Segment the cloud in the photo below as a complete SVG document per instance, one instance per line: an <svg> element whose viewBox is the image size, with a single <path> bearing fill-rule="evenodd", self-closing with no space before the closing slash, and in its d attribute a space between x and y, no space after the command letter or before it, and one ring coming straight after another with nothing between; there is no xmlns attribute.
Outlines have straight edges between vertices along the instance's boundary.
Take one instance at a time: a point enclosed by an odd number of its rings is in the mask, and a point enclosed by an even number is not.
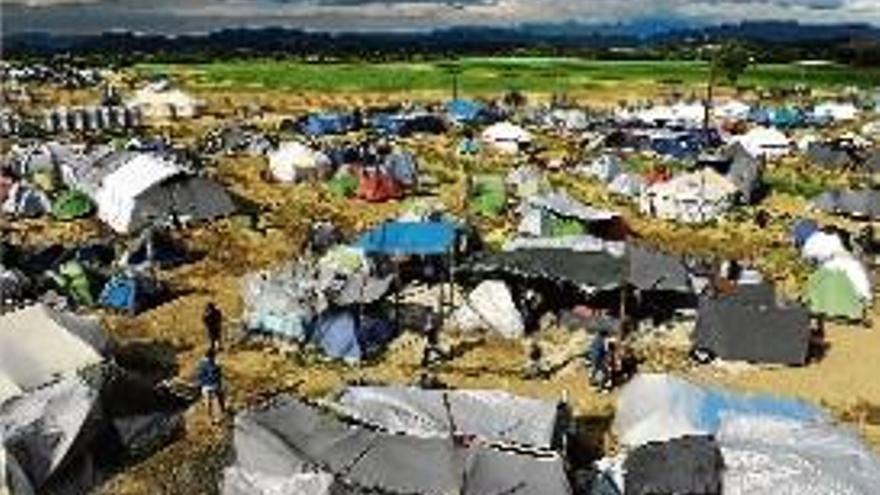
<svg viewBox="0 0 880 495"><path fill-rule="evenodd" d="M530 22L556 22L575 21L593 23L614 22L648 18L679 18L695 22L712 23L746 20L774 19L824 23L867 22L880 25L880 0L152 0L148 2L139 0L0 0L3 10L3 31L46 30L62 32L96 32L112 29L170 32L203 31L230 26L280 26L332 30L393 29L417 29L455 25L493 24L502 25Z"/></svg>

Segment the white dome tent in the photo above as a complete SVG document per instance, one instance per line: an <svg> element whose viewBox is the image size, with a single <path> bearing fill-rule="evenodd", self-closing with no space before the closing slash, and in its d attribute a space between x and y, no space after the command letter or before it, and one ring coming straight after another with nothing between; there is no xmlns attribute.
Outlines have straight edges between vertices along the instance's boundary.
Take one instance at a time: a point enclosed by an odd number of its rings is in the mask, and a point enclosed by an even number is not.
<svg viewBox="0 0 880 495"><path fill-rule="evenodd" d="M149 85L137 91L127 105L128 107L137 108L145 117L161 119L190 118L197 117L203 106L199 100L179 89L172 89L166 81L160 81Z"/></svg>
<svg viewBox="0 0 880 495"><path fill-rule="evenodd" d="M502 122L493 125L485 129L482 134L482 140L499 151L510 154L516 154L521 150L522 146L531 143L532 139L532 134L520 126L507 122Z"/></svg>
<svg viewBox="0 0 880 495"><path fill-rule="evenodd" d="M746 150L750 154L755 157L759 157L776 158L788 155L790 153L792 146L790 139L782 132L774 128L762 127L755 127L747 133L734 139L734 142L740 143Z"/></svg>
<svg viewBox="0 0 880 495"><path fill-rule="evenodd" d="M298 182L304 180L313 179L321 175L322 170L329 169L331 161L325 154L296 141L283 142L279 147L268 154L269 167L274 179L283 182Z"/></svg>

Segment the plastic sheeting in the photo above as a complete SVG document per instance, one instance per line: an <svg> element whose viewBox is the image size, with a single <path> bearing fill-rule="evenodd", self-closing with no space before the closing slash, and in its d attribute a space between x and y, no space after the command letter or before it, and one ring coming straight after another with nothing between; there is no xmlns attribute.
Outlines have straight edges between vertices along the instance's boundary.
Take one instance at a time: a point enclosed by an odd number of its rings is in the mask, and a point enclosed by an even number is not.
<svg viewBox="0 0 880 495"><path fill-rule="evenodd" d="M453 224L446 222L387 222L364 234L358 242L358 246L368 253L373 254L396 255L435 255L448 254L453 247L456 237L457 227Z"/></svg>
<svg viewBox="0 0 880 495"><path fill-rule="evenodd" d="M848 253L839 237L835 234L826 233L821 231L816 231L807 238L803 245L801 252L803 258L811 261L822 262L829 260L836 256Z"/></svg>
<svg viewBox="0 0 880 495"><path fill-rule="evenodd" d="M488 390L456 390L452 391L428 390L406 387L348 387L339 400L345 414L365 423L377 426L388 432L428 438L449 438L453 433L477 437L481 442L541 449L551 449L557 426L557 408L555 403L512 395L504 391Z"/></svg>
<svg viewBox="0 0 880 495"><path fill-rule="evenodd" d="M486 329L492 330L507 338L521 338L525 332L525 323L514 302L511 294L505 282L494 280L484 280L468 295L466 303L453 313L452 318L453 325L464 331L474 331Z"/></svg>
<svg viewBox="0 0 880 495"><path fill-rule="evenodd" d="M869 301L873 299L873 294L870 277L866 269L862 263L852 256L847 254L843 256L839 255L827 261L822 265L822 269L835 270L845 273L860 298L865 301Z"/></svg>
<svg viewBox="0 0 880 495"><path fill-rule="evenodd" d="M625 242L615 241L608 241L589 235L575 235L571 236L547 237L532 238L528 237L517 237L506 242L503 247L503 251L511 251L535 249L563 249L578 252L604 252L619 257L624 255L626 247Z"/></svg>
<svg viewBox="0 0 880 495"><path fill-rule="evenodd" d="M613 427L624 446L635 447L654 441L662 442L684 436L715 435L727 416L744 414L803 421L821 421L826 417L821 411L800 401L768 395L753 395L737 394L719 389L704 388L673 376L661 374L644 374L636 377L621 390Z"/></svg>
<svg viewBox="0 0 880 495"><path fill-rule="evenodd" d="M804 422L782 419L770 419L759 416L741 415L726 420L718 432L717 439L721 445L726 467L723 481L725 495L871 495L880 493L880 459L853 434L837 426L823 422Z"/></svg>

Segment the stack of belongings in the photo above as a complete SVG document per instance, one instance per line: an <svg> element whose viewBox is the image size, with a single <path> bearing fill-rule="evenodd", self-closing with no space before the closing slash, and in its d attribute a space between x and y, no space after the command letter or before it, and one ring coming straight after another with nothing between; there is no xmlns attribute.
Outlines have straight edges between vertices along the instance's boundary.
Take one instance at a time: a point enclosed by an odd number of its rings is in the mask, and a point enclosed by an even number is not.
<svg viewBox="0 0 880 495"><path fill-rule="evenodd" d="M656 183L644 190L639 199L639 208L641 213L664 219L693 224L704 223L718 219L732 207L739 191L736 185L729 179L707 168L694 172L677 176L668 181Z"/></svg>
<svg viewBox="0 0 880 495"><path fill-rule="evenodd" d="M869 308L872 304L873 296L871 280L868 272L863 263L848 251L837 234L816 230L806 238L801 249L802 257L815 265L816 269L808 280L804 299L811 313L834 319L840 319L848 321L866 321Z"/></svg>
<svg viewBox="0 0 880 495"><path fill-rule="evenodd" d="M798 303L783 300L778 297L773 286L766 283L737 285L732 293L711 295L701 298L693 341L694 349L709 356L732 361L745 361L755 363L774 363L792 365L802 365L807 362L811 337L809 310Z"/></svg>
<svg viewBox="0 0 880 495"><path fill-rule="evenodd" d="M273 271L247 275L243 280L243 296L246 306L246 327L249 331L316 345L330 358L359 361L378 349L392 337L392 330L386 321L366 314L361 310L381 300L389 290L394 276L378 276L361 249L345 246L335 246L314 263L302 260Z"/></svg>
<svg viewBox="0 0 880 495"><path fill-rule="evenodd" d="M110 474L109 468L130 455L144 455L163 445L181 426L182 402L110 363L107 356L109 345L97 320L84 318L41 305L34 305L0 316L0 492L16 494L45 493L85 493Z"/></svg>
<svg viewBox="0 0 880 495"><path fill-rule="evenodd" d="M613 428L623 447L623 454L600 463L596 486L604 490L593 493L621 493L641 495L682 493L712 495L739 494L759 495L798 494L827 495L880 493L880 459L853 433L834 423L829 416L813 406L794 400L765 395L749 395L699 386L669 375L638 375L622 389L619 399Z"/></svg>
<svg viewBox="0 0 880 495"><path fill-rule="evenodd" d="M566 476L564 459L556 450L563 417L557 404L519 397L496 391L430 391L407 388L355 388L346 389L339 402L322 409L287 395L278 397L264 405L241 413L236 417L234 435L235 462L225 470L221 492L226 495L328 495L337 493L391 495L396 494L445 495L449 494L478 495L514 493L526 495L567 495L572 492Z"/></svg>

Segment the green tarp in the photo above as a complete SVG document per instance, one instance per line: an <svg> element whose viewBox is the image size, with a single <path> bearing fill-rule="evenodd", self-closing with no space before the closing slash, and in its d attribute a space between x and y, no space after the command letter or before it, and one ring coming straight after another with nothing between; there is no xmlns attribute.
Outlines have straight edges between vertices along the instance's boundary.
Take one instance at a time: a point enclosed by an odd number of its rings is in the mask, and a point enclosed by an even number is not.
<svg viewBox="0 0 880 495"><path fill-rule="evenodd" d="M338 173L327 184L328 189L334 194L338 196L347 198L352 197L356 194L359 184L359 178L350 173Z"/></svg>
<svg viewBox="0 0 880 495"><path fill-rule="evenodd" d="M78 305L93 306L95 303L92 293L91 283L85 270L81 264L76 261L72 260L60 265L59 270L60 280L58 281L71 297Z"/></svg>
<svg viewBox="0 0 880 495"><path fill-rule="evenodd" d="M844 272L825 268L817 271L809 278L806 297L808 306L812 313L824 315L831 318L843 318L851 320L859 320L863 318L865 306L859 297L855 287Z"/></svg>
<svg viewBox="0 0 880 495"><path fill-rule="evenodd" d="M504 211L506 204L506 188L503 177L497 176L482 176L477 178L474 183L471 200L471 208L474 213L486 217L490 217L498 215Z"/></svg>
<svg viewBox="0 0 880 495"><path fill-rule="evenodd" d="M546 234L550 237L579 236L587 234L587 229L583 222L579 219L562 217L551 214L548 222L547 223L548 230Z"/></svg>
<svg viewBox="0 0 880 495"><path fill-rule="evenodd" d="M73 190L69 190L60 194L55 200L52 206L52 213L55 218L61 220L71 220L85 217L91 214L93 207L92 203L88 197L83 193Z"/></svg>

